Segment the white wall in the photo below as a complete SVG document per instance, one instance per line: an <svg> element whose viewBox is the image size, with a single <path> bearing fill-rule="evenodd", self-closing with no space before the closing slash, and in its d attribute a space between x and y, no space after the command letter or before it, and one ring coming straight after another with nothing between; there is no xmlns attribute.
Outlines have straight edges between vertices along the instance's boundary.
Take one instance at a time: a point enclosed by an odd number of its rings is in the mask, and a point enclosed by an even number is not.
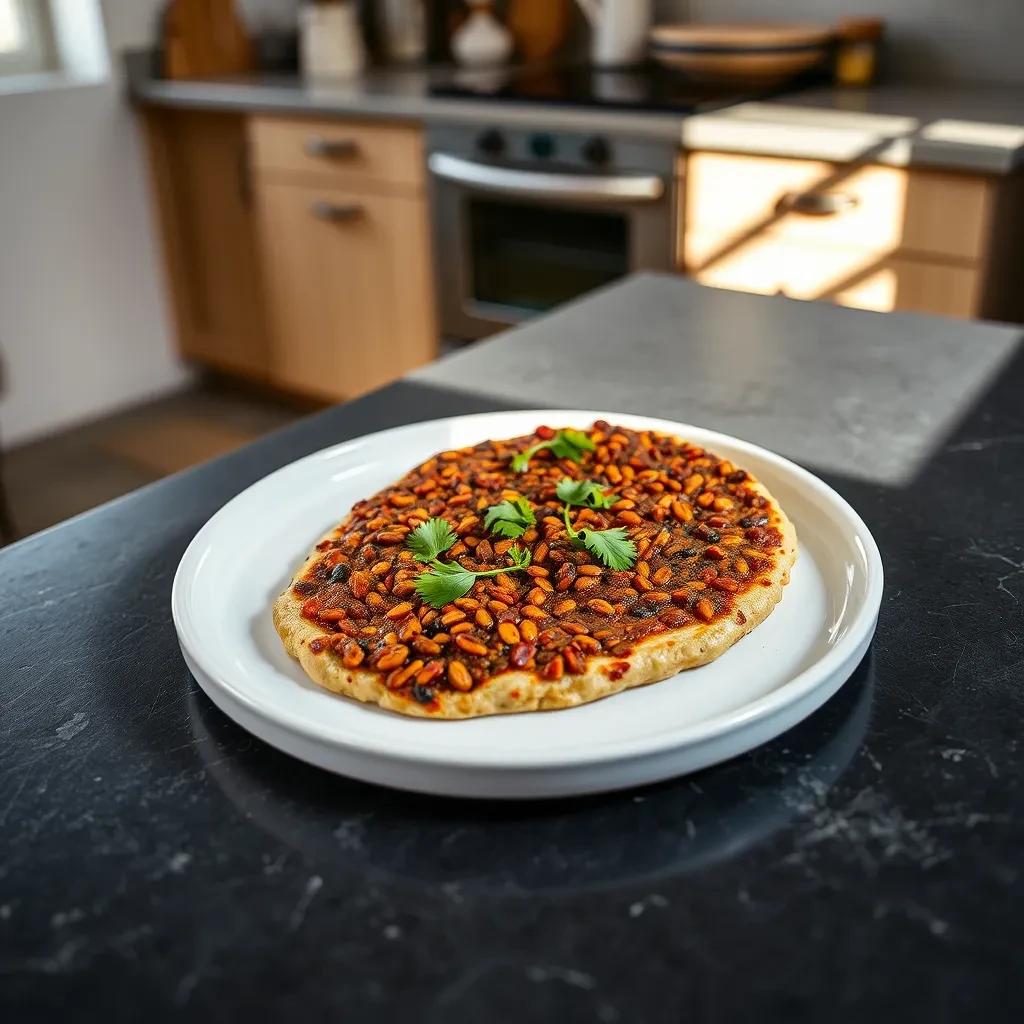
<svg viewBox="0 0 1024 1024"><path fill-rule="evenodd" d="M101 0L114 72L111 79L98 84L0 95L0 361L0 441L5 447L173 389L189 379L175 355L142 144L120 83L120 49L151 45L162 0ZM248 13L293 12L294 0L247 0Z"/></svg>
<svg viewBox="0 0 1024 1024"><path fill-rule="evenodd" d="M1024 84L1024 65L1020 53L1024 30L1024 0L656 0L656 14L662 21L674 17L698 22L804 20L832 23L845 16L870 15L887 19L887 33L888 77L925 82L982 82Z"/></svg>

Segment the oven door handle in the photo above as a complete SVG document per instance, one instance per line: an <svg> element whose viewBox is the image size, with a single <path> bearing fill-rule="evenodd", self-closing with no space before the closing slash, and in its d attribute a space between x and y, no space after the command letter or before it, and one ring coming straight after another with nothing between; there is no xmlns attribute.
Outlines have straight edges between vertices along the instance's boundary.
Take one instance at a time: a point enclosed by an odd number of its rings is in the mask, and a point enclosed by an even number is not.
<svg viewBox="0 0 1024 1024"><path fill-rule="evenodd" d="M540 198L555 198L612 204L627 202L650 202L660 200L666 191L663 180L655 175L595 175L530 171L484 164L443 153L432 153L428 159L428 168L437 178L483 191Z"/></svg>

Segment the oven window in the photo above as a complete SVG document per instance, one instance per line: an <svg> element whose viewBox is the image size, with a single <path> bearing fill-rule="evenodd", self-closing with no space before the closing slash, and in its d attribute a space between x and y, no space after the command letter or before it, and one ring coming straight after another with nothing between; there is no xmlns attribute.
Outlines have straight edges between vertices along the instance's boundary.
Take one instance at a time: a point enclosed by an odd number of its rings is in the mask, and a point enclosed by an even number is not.
<svg viewBox="0 0 1024 1024"><path fill-rule="evenodd" d="M629 269L629 228L626 214L584 209L569 209L488 199L471 199L468 204L471 257L471 295L477 301L527 311L544 311L626 274Z"/></svg>

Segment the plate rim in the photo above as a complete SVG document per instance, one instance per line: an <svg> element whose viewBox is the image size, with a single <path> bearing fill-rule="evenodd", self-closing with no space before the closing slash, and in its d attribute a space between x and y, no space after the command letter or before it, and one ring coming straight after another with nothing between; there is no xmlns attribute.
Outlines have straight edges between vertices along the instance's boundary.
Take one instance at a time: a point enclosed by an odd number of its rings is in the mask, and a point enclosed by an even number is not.
<svg viewBox="0 0 1024 1024"><path fill-rule="evenodd" d="M204 690L210 685L273 728L285 729L300 740L405 765L431 765L515 772L610 764L618 761L651 758L715 741L779 716L803 702L854 658L850 671L859 663L858 647L867 650L876 624L884 586L884 574L879 548L863 519L839 493L814 474L781 455L739 437L695 425L632 413L566 408L560 409L511 409L434 418L385 428L332 444L287 463L248 485L211 515L193 537L178 563L171 589L171 615L187 663L197 665L203 672L196 678ZM524 758L487 750L448 753L434 744L424 747L414 743L399 748L356 733L339 738L336 728L326 728L286 710L272 709L224 677L223 673L205 660L186 612L187 584L202 561L201 547L216 522L253 490L305 463L323 460L383 437L430 425L468 421L486 422L510 416L538 417L538 423L563 417L621 420L626 426L641 424L686 438L688 431L700 434L709 448L718 442L769 461L832 505L853 528L866 567L867 585L864 598L845 635L814 663L766 695L690 726L612 743L586 753L548 751ZM445 728L461 720L422 720L424 728ZM550 713L572 712L571 707Z"/></svg>

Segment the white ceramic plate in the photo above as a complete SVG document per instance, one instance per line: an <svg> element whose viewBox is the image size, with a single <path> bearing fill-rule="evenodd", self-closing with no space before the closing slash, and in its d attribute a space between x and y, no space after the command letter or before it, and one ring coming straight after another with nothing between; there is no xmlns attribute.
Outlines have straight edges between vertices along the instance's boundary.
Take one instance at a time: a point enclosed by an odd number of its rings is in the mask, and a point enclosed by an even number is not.
<svg viewBox="0 0 1024 1024"><path fill-rule="evenodd" d="M736 756L780 734L821 706L853 672L871 642L883 590L880 553L864 523L844 500L816 477L777 455L738 439L687 425L608 412L547 410L461 416L393 429L331 447L276 471L228 502L199 532L181 559L172 590L173 617L186 663L212 701L243 727L270 744L305 761L354 778L410 790L457 796L508 798L567 796L629 787L689 772ZM342 518L356 500L373 494L437 451L532 432L538 424L586 427L599 418L634 428L647 427L681 435L748 469L765 483L796 525L800 554L782 602L765 622L712 664L574 709L456 721L409 718L332 694L311 683L282 647L271 620L271 602L285 588L313 540Z"/></svg>

